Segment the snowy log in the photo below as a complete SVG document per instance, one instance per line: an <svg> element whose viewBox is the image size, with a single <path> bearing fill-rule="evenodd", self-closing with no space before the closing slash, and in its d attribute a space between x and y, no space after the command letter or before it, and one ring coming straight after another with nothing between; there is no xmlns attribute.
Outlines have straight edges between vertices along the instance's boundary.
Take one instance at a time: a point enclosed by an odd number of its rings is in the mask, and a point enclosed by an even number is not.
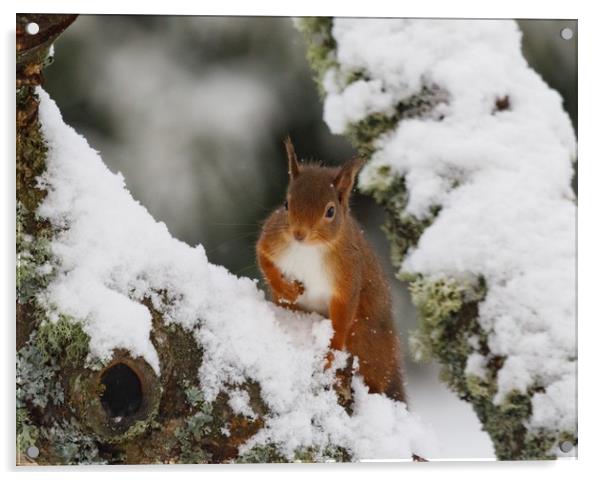
<svg viewBox="0 0 602 480"><path fill-rule="evenodd" d="M419 327L411 342L417 359L437 359L442 365L442 377L459 396L471 403L493 442L499 459L554 458L562 441L576 442L575 196L570 186L576 152L574 132L559 95L548 87L521 56L520 31L514 21L308 19L296 21L308 43L308 59L315 72L324 103L324 119L334 134L346 134L361 153L370 159L360 178L360 189L374 196L387 210L386 230L392 245L392 259L402 281L407 281L419 314Z"/></svg>
<svg viewBox="0 0 602 480"><path fill-rule="evenodd" d="M348 369L348 355L338 352L332 369L323 369L333 326L321 316L284 310L268 302L253 280L234 276L223 268L209 263L202 245L192 247L171 237L165 225L154 220L143 206L132 198L121 175L111 173L86 140L64 123L58 108L40 85L53 40L74 19L56 15L34 16L41 29L36 42L19 42L32 15L18 17L19 30L17 46L26 45L26 64L18 63L17 98L17 458L18 464L139 463L265 462L288 461L351 461L363 458L411 459L413 454L431 458L436 452L430 432L401 404L380 395L369 394L360 377ZM335 367L346 372L338 382Z"/></svg>

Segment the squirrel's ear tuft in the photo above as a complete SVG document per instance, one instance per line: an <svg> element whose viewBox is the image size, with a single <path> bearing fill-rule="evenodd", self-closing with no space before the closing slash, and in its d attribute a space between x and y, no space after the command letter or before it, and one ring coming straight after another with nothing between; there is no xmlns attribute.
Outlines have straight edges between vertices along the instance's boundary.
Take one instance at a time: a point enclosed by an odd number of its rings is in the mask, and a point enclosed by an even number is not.
<svg viewBox="0 0 602 480"><path fill-rule="evenodd" d="M290 136L288 136L284 139L284 143L286 148L288 158L289 170L288 168L289 175L291 179L295 179L299 174L299 165L295 150L291 140Z"/></svg>
<svg viewBox="0 0 602 480"><path fill-rule="evenodd" d="M365 162L363 158L356 157L344 163L336 177L333 183L339 193L339 200L343 205L347 205L355 181L356 175Z"/></svg>

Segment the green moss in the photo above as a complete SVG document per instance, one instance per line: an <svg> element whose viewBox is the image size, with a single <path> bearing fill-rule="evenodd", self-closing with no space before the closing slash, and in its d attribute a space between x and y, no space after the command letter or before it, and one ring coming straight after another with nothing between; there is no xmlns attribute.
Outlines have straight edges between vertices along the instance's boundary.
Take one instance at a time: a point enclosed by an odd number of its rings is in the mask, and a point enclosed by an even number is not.
<svg viewBox="0 0 602 480"><path fill-rule="evenodd" d="M16 250L17 254L16 269L17 328L17 349L24 345L33 329L46 318L46 313L38 300L38 296L48 285L55 274L54 262L50 250L51 231L49 227L45 224L38 222L35 217L29 212L21 202L17 201L16 223Z"/></svg>
<svg viewBox="0 0 602 480"><path fill-rule="evenodd" d="M423 232L432 222L439 210L438 206L433 207L428 217L420 219L411 215L400 215L407 203L407 196L404 179L392 176L388 166L383 166L369 184L363 187L364 193L371 193L379 203L383 204L387 213L385 231L392 242L391 253L394 265L399 265L410 247L415 245ZM438 121L443 120L443 116L434 113L437 106L448 101L448 94L436 85L424 85L419 92L402 100L390 111L376 112L355 123L347 125L346 135L363 158L370 158L377 149L376 143L378 139L395 129L404 118L431 118ZM368 73L362 70L348 71L342 72L336 60L336 41L332 34L333 20L327 16L300 19L298 26L306 41L308 62L314 71L320 95L324 95L322 81L327 70L334 69L344 76L344 87L354 82L370 80Z"/></svg>
<svg viewBox="0 0 602 480"><path fill-rule="evenodd" d="M551 453L554 446L560 440L554 435L546 431L531 432L527 430L526 424L531 414L531 392L524 394L517 392L512 392L501 405L495 405L491 400L483 399L479 401L472 400L473 405L486 430L492 439L497 457L502 460L520 460L551 459L555 456Z"/></svg>
<svg viewBox="0 0 602 480"><path fill-rule="evenodd" d="M16 215L17 223L16 236L17 266L16 275L17 301L21 304L25 304L34 300L37 293L46 287L53 275L52 258L50 252L50 235L47 229L37 232L36 236L26 233L26 224L29 214L23 204L18 201Z"/></svg>
<svg viewBox="0 0 602 480"><path fill-rule="evenodd" d="M405 256L412 247L416 246L424 230L430 226L440 211L440 206L433 206L427 216L422 219L404 212L408 202L408 196L404 178L392 175L389 166L381 166L375 173L368 187L364 187L364 193L371 194L375 199L385 209L385 221L383 229L390 243L391 249L391 259L393 266L400 267ZM397 276L403 281L407 281L401 272Z"/></svg>
<svg viewBox="0 0 602 480"><path fill-rule="evenodd" d="M360 154L367 157L374 153L374 141L383 134L395 128L401 119L428 115L438 103L447 102L447 94L435 85L424 86L420 92L403 100L396 105L392 112L381 112L375 113L355 124L349 125L346 133ZM307 17L299 20L298 27L304 37L307 46L306 55L310 66L314 72L319 94L324 97L323 81L325 73L330 69L335 69L344 75L343 82L345 86L357 81L366 81L370 80L369 74L363 70L359 70L340 72L340 67L336 60L336 52L337 44L332 34L333 21L332 17Z"/></svg>
<svg viewBox="0 0 602 480"><path fill-rule="evenodd" d="M351 455L347 450L339 446L333 445L328 445L322 449L317 448L313 446L301 447L296 450L291 459L287 458L282 452L282 448L278 445L273 443L269 443L264 445L256 445L237 457L233 463L291 463L289 462L302 463L335 462L351 462Z"/></svg>
<svg viewBox="0 0 602 480"><path fill-rule="evenodd" d="M116 439L119 442L127 441L133 439L146 432L151 427L155 426L154 420L154 416L152 413L150 417L144 420L139 420L134 423L124 434Z"/></svg>
<svg viewBox="0 0 602 480"><path fill-rule="evenodd" d="M59 380L58 373L60 369L56 358L48 357L37 348L35 333L29 342L17 352L17 408L22 408L29 406L43 409L50 405L61 405L64 401L64 392Z"/></svg>
<svg viewBox="0 0 602 480"><path fill-rule="evenodd" d="M196 464L203 463L208 463L211 459L211 455L203 446L202 440L211 435L211 423L213 419L209 410L202 410L186 418L183 426L176 429L175 436L179 444L180 451L179 462Z"/></svg>
<svg viewBox="0 0 602 480"><path fill-rule="evenodd" d="M42 136L37 115L38 99L32 86L24 86L16 90L17 122L16 153L16 241L17 261L16 265L17 309L17 348L22 347L33 330L44 316L35 296L46 287L53 274L49 244L52 234L50 225L36 216L36 211L47 192L38 186L38 177L44 173L47 150L47 146Z"/></svg>
<svg viewBox="0 0 602 480"><path fill-rule="evenodd" d="M206 410L209 415L211 413L210 408L205 400L202 392L200 388L188 380L186 379L181 382L184 392L187 403L194 409Z"/></svg>
<svg viewBox="0 0 602 480"><path fill-rule="evenodd" d="M266 445L257 445L248 450L234 459L232 463L287 463L288 461L286 457L281 452L277 445L271 443Z"/></svg>
<svg viewBox="0 0 602 480"><path fill-rule="evenodd" d="M198 386L193 384L185 379L183 387L187 401L194 411L194 413L186 418L182 426L178 427L175 432L175 436L179 444L180 452L179 461L182 463L189 463L193 464L208 463L211 459L211 455L203 446L203 439L211 436L215 429L212 404L206 401L203 396L202 392Z"/></svg>
<svg viewBox="0 0 602 480"><path fill-rule="evenodd" d="M464 289L459 283L454 280L445 280L441 279L432 281L418 278L410 285L410 291L413 301L417 308L422 321L432 329L437 327L452 314L458 312L462 305L462 293Z"/></svg>
<svg viewBox="0 0 602 480"><path fill-rule="evenodd" d="M28 447L36 445L40 434L39 430L33 423L29 416L29 411L23 407L21 408L17 408L16 417L16 440L18 454L24 454Z"/></svg>
<svg viewBox="0 0 602 480"><path fill-rule="evenodd" d="M554 459L553 447L559 444L563 435L547 431L530 431L527 426L532 413L531 397L542 388L534 385L525 392L511 391L499 405L494 400L497 390L497 373L503 365L504 358L493 355L488 348L487 335L478 322L478 305L486 293L486 286L482 281L476 286L468 286L451 279L429 280L417 276L409 278L412 298L418 309L419 327L412 337L412 345L415 355L423 359L436 359L441 365L441 378L461 398L471 403L485 430L491 437L497 457L501 459ZM466 362L471 353L477 353L488 359L485 378L466 373Z"/></svg>
<svg viewBox="0 0 602 480"><path fill-rule="evenodd" d="M347 75L344 82L346 86L357 81L369 81L370 79L368 75L365 70L357 70L349 73Z"/></svg>
<svg viewBox="0 0 602 480"><path fill-rule="evenodd" d="M81 324L73 319L64 315L59 315L58 321L47 321L39 326L36 338L36 343L38 348L43 355L48 358L53 357L60 358L61 362L69 364L72 366L78 365L82 365L88 354L89 348L90 337L83 329Z"/></svg>
<svg viewBox="0 0 602 480"><path fill-rule="evenodd" d="M470 374L466 376L466 385L468 391L472 397L486 397L491 396L491 383L476 375Z"/></svg>
<svg viewBox="0 0 602 480"><path fill-rule="evenodd" d="M41 452L36 462L44 464L102 463L96 444L97 439L84 431L66 404L62 375L66 368L73 368L75 363L82 361L88 350L88 338L79 325L63 316L55 323L49 323L47 309L38 302L38 295L47 288L56 271L50 245L54 232L49 222L37 216L36 212L47 192L39 186L39 178L45 171L48 148L42 134L38 114L39 99L31 82L37 80L32 77L20 83L16 93L16 253L17 341L16 418L18 455L29 446L37 446ZM43 68L48 62L48 44L18 55L18 63L40 63Z"/></svg>
<svg viewBox="0 0 602 480"><path fill-rule="evenodd" d="M368 158L376 152L376 142L380 137L396 128L402 120L410 118L426 118L431 117L435 118L433 114L434 110L439 104L447 102L447 94L436 86L422 86L421 91L404 99L397 104L392 111L374 113L353 124L348 125L346 133L361 156ZM359 76L351 76L353 82ZM438 116L436 120L442 120L444 116Z"/></svg>
<svg viewBox="0 0 602 480"><path fill-rule="evenodd" d="M413 302L417 308L419 320L417 330L411 334L411 346L416 359L436 359L442 363L441 377L451 388L464 397L469 390L464 372L468 356L474 352L487 357L489 353L486 344L486 337L478 322L478 303L485 297L485 284L466 285L452 279L442 279L428 280L418 276L412 280L409 287ZM482 339L476 350L471 342L471 338Z"/></svg>
<svg viewBox="0 0 602 480"><path fill-rule="evenodd" d="M416 360L437 360L441 365L441 378L461 398L471 403L484 427L492 439L497 457L501 459L553 459L552 448L560 442L558 435L550 432L530 432L526 427L531 414L531 399L533 392L529 391L526 395L515 392L509 395L500 406L493 403L497 387L497 373L503 365L504 358L492 356L488 348L487 335L478 322L478 304L486 296L486 286L482 278L477 285L464 285L452 279L427 280L418 275L401 273L397 276L404 282L408 282L413 302L417 306L419 320L417 329L410 335L410 347ZM428 218L421 220L403 213L407 204L407 196L403 179L390 179L390 171L384 169L377 173L383 177L383 181L374 183L372 193L384 206L387 213L385 230L391 242L391 253L393 265L399 267L410 248L417 244L423 232L438 215L438 208L434 208ZM469 375L465 371L467 359L471 353L478 353L489 359L485 378ZM471 338L479 340L475 346Z"/></svg>
<svg viewBox="0 0 602 480"><path fill-rule="evenodd" d="M418 329L412 334L411 346L416 359L431 359L439 348L442 340L446 341L445 334L448 322L453 321L452 315L458 312L462 306L462 294L463 288L455 282L442 280L430 281L419 278L410 283L410 291L413 302L417 308L420 321Z"/></svg>
<svg viewBox="0 0 602 480"><path fill-rule="evenodd" d="M37 179L45 170L45 163L47 151L47 146L42 136L40 124L36 116L38 100L31 86L19 88L16 95L17 111L16 164L16 188L17 200L30 212L35 212L39 204L46 194L45 190L37 188Z"/></svg>
<svg viewBox="0 0 602 480"><path fill-rule="evenodd" d="M396 128L402 120L407 118L428 117L439 104L447 102L447 94L443 92L436 86L424 86L419 93L404 99L397 104L392 111L374 113L353 124L347 126L346 133L361 156L368 158L376 152L376 142L380 137ZM351 82L362 79L365 75L359 74L347 77ZM438 116L438 121L444 118Z"/></svg>
<svg viewBox="0 0 602 480"><path fill-rule="evenodd" d="M293 461L306 463L327 462L351 462L351 454L345 449L339 446L329 444L325 448L321 449L312 446L300 448L296 450L293 457Z"/></svg>
<svg viewBox="0 0 602 480"><path fill-rule="evenodd" d="M41 435L46 443L47 448L41 451L41 459L47 463L60 463L70 465L93 464L102 464L107 463L100 455L98 448L98 439L94 436L84 432L79 424L74 418L69 419L59 419L52 426L41 429Z"/></svg>
<svg viewBox="0 0 602 480"><path fill-rule="evenodd" d="M332 17L306 17L299 20L298 27L306 41L307 47L306 54L309 64L314 71L316 82L320 95L324 97L324 92L322 84L322 80L326 72L337 65L334 53L336 46L336 42L332 34Z"/></svg>
<svg viewBox="0 0 602 480"><path fill-rule="evenodd" d="M38 446L42 455L36 461L43 463L59 463L63 464L82 463L101 463L95 444L96 438L84 432L78 423L65 408L65 394L61 379L60 356L48 355L38 347L38 336L36 331L30 339L17 353L17 394L16 398L17 408L17 446L19 454L23 454L29 446ZM57 417L56 412L62 412Z"/></svg>
<svg viewBox="0 0 602 480"><path fill-rule="evenodd" d="M444 352L451 354L448 343L450 334L454 334L457 341L455 353L467 356L471 348L468 342L468 333L478 331L478 325L468 312L461 312L466 305L464 299L469 288L451 279L425 280L420 277L411 282L409 289L414 303L417 307L419 319L418 335L421 340L421 345L427 351L421 352L429 357L436 353L440 355ZM467 326L470 324L469 330L460 329L459 326Z"/></svg>

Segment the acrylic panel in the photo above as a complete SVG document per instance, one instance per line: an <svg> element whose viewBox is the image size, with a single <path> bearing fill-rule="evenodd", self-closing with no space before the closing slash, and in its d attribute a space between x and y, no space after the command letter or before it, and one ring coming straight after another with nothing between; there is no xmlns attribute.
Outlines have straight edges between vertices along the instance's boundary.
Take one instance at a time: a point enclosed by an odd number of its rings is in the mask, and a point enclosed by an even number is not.
<svg viewBox="0 0 602 480"><path fill-rule="evenodd" d="M17 465L266 463L281 462L433 461L449 459L534 460L577 455L576 378L577 20L122 16L18 14L16 34L17 390Z"/></svg>

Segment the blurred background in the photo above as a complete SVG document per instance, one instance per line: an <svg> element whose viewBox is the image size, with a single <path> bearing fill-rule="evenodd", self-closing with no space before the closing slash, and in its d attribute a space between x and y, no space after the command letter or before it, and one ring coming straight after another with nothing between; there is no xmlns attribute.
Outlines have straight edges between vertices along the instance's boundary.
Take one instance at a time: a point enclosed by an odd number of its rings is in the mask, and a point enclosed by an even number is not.
<svg viewBox="0 0 602 480"><path fill-rule="evenodd" d="M132 194L158 220L163 221L174 236L192 245L203 244L211 263L221 264L237 275L260 279L254 256L254 246L262 220L283 201L287 180L287 163L281 140L290 133L300 158L320 160L335 166L355 154L345 137L332 135L322 120L322 106L305 57L304 42L289 18L255 17L207 17L107 16L82 16L56 41L54 64L46 70L46 89L57 102L67 123L86 137L112 171L121 171ZM492 446L469 405L455 397L438 379L437 365L416 364L407 354L406 365L410 408L431 424L440 441L442 458L493 458ZM566 110L577 128L577 21L560 20L520 20L524 55L532 67L563 97ZM355 193L353 210L379 253L394 286L396 316L404 343L417 320L406 286L394 278L389 259L389 245L381 230L383 215L371 198ZM570 28L574 34L568 41L560 35L563 28Z"/></svg>

